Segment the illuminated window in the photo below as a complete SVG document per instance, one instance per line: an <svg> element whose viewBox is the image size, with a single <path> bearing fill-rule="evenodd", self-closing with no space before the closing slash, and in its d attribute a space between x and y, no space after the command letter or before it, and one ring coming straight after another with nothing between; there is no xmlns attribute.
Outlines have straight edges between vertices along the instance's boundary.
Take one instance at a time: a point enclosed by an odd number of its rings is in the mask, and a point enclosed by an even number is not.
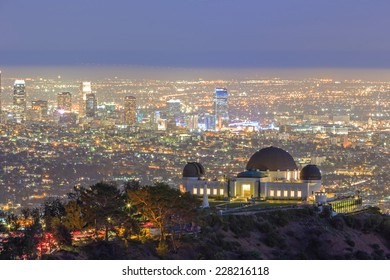
<svg viewBox="0 0 390 280"><path fill-rule="evenodd" d="M213 195L217 195L217 189L213 189Z"/></svg>
<svg viewBox="0 0 390 280"><path fill-rule="evenodd" d="M277 190L277 197L281 197L281 191L279 190Z"/></svg>
<svg viewBox="0 0 390 280"><path fill-rule="evenodd" d="M203 195L204 193L204 189L202 188L200 188L200 195Z"/></svg>
<svg viewBox="0 0 390 280"><path fill-rule="evenodd" d="M269 193L270 197L276 196L275 195L274 190L270 190Z"/></svg>
<svg viewBox="0 0 390 280"><path fill-rule="evenodd" d="M207 189L207 194L210 195L211 193L211 189Z"/></svg>
<svg viewBox="0 0 390 280"><path fill-rule="evenodd" d="M193 188L193 194L196 195L197 195L198 191L198 189L197 188Z"/></svg>
<svg viewBox="0 0 390 280"><path fill-rule="evenodd" d="M283 195L284 197L288 197L288 191L286 190L284 190Z"/></svg>
<svg viewBox="0 0 390 280"><path fill-rule="evenodd" d="M252 196L251 195L251 189L250 184L243 184L242 186L243 192L243 196L248 197Z"/></svg>
<svg viewBox="0 0 390 280"><path fill-rule="evenodd" d="M224 195L224 189L220 189L220 195Z"/></svg>
<svg viewBox="0 0 390 280"><path fill-rule="evenodd" d="M295 197L295 191L291 190L290 195L290 197Z"/></svg>
<svg viewBox="0 0 390 280"><path fill-rule="evenodd" d="M298 190L297 193L297 197L300 197L298 198L302 197L302 191Z"/></svg>

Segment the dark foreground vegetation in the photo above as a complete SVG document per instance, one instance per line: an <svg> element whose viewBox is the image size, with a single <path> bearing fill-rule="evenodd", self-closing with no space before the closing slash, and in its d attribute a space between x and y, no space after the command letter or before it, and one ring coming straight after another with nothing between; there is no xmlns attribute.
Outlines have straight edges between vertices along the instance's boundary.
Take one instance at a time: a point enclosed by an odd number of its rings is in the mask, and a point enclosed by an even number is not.
<svg viewBox="0 0 390 280"><path fill-rule="evenodd" d="M107 183L99 183L88 188L75 188L67 201L52 198L47 200L41 209L24 209L19 217L8 213L0 213L5 222L0 227L0 259L390 259L390 217L382 216L375 207L368 212L355 215L339 215L332 218L326 211L320 214L312 207L299 209L277 210L248 215L233 215L219 216L214 209L201 209L199 200L188 193L182 193L164 184L157 184L153 186L141 186L136 182L131 182L119 188L115 185Z"/></svg>

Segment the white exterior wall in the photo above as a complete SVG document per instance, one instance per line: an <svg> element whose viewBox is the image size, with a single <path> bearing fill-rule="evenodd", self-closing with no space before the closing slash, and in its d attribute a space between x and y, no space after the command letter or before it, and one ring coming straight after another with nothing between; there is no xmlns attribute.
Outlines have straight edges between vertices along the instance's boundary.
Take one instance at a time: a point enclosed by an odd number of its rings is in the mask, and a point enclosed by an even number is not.
<svg viewBox="0 0 390 280"><path fill-rule="evenodd" d="M189 192L194 195L202 197L204 192L204 186L207 182L208 195L211 196L222 196L226 197L228 195L227 188L227 183L225 182L214 181L200 180L196 177L186 177L182 179L183 191L185 192Z"/></svg>

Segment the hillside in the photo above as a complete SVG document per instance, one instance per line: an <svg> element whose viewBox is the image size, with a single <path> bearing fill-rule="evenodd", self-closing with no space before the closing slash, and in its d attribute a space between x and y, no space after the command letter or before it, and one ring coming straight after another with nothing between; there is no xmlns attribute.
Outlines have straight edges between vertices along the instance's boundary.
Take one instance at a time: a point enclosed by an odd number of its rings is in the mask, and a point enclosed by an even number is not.
<svg viewBox="0 0 390 280"><path fill-rule="evenodd" d="M100 241L77 249L77 253L61 251L53 254L49 258L70 259L74 258L81 259L390 259L390 218L382 216L378 213L363 213L353 216L347 216L339 215L333 218L320 216L311 209L292 209L284 211L276 211L251 215L241 215L219 216L209 213L202 218L202 232L196 236L186 235L168 240L168 250L158 253L156 249L157 241L145 240L134 240L125 245L120 241L112 241L108 242Z"/></svg>

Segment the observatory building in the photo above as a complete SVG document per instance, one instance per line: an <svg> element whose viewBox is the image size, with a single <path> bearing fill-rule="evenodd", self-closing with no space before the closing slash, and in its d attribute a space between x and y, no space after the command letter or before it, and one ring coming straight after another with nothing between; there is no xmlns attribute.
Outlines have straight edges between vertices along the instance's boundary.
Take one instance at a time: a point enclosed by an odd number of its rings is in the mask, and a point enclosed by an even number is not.
<svg viewBox="0 0 390 280"><path fill-rule="evenodd" d="M205 171L204 167L199 163L193 162L187 164L184 168L183 172L182 191L188 191L199 196L203 195L204 184L207 183L207 191L210 196L216 196L269 199L294 200L306 200L314 196L316 192L319 192L322 186L321 172L316 165L307 165L301 170L299 170L293 158L289 153L282 149L271 146L260 150L251 156L246 166L246 170L227 181L207 181L204 179Z"/></svg>

